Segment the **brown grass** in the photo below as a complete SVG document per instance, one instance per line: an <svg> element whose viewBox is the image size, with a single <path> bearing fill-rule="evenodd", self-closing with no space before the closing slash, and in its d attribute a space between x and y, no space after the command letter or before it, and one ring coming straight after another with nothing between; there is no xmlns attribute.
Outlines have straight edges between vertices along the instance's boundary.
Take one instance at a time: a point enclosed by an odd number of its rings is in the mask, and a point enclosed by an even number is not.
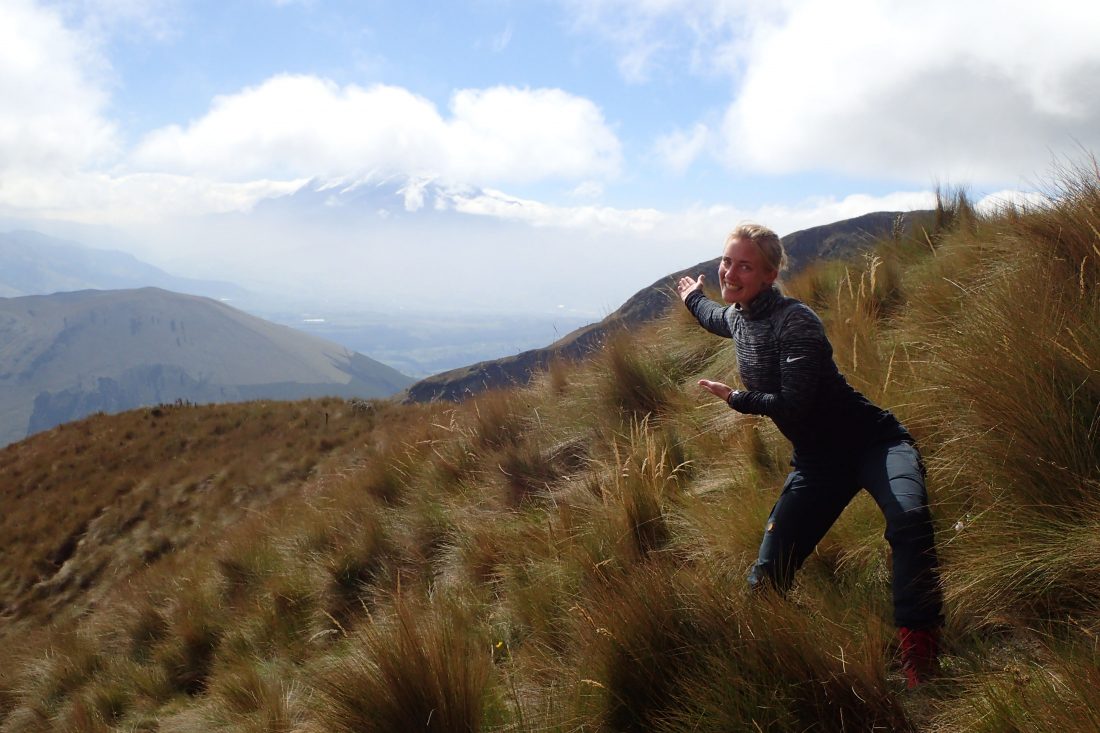
<svg viewBox="0 0 1100 733"><path fill-rule="evenodd" d="M701 332L681 310L615 341L588 363L558 365L527 389L496 392L459 405L376 405L367 413L333 400L139 411L67 425L0 451L6 511L0 529L9 537L0 582L5 616L0 661L0 731L75 730L384 730L635 731L761 730L1094 731L1100 710L1095 653L1100 620L1100 453L1097 449L1100 358L1100 182L1086 170L1075 174L1047 207L980 214L959 191L942 195L938 212L901 228L861 258L809 267L786 286L820 312L848 380L903 418L926 455L948 606L943 675L917 692L903 693L889 628L889 557L880 514L868 497L857 498L807 562L787 600L744 593L744 575L790 458L790 447L769 421L739 416L694 386L703 375L736 384L736 364L728 345Z"/></svg>
<svg viewBox="0 0 1100 733"><path fill-rule="evenodd" d="M325 730L348 732L414 730L446 732L482 730L491 657L489 639L479 633L461 609L436 612L420 612L400 602L394 617L377 623L355 638L347 650L324 671L319 683L318 718Z"/></svg>

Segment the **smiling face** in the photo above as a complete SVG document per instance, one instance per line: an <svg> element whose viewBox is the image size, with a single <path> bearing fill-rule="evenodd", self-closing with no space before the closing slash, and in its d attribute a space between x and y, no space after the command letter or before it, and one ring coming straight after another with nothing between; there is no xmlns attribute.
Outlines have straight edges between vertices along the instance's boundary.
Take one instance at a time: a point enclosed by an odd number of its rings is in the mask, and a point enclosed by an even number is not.
<svg viewBox="0 0 1100 733"><path fill-rule="evenodd" d="M730 241L723 252L718 272L722 298L727 303L745 305L772 284L778 276L778 271L768 265L759 247L749 239L739 238Z"/></svg>

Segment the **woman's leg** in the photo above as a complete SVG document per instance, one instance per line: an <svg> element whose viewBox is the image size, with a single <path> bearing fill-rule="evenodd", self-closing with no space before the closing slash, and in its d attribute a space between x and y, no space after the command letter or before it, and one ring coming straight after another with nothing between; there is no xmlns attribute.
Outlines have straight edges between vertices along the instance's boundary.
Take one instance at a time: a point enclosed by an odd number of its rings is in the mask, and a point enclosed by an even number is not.
<svg viewBox="0 0 1100 733"><path fill-rule="evenodd" d="M785 593L791 585L796 572L860 488L852 478L828 474L808 474L796 469L789 474L782 491L768 518L757 561L750 568L747 581L754 589L768 586Z"/></svg>
<svg viewBox="0 0 1100 733"><path fill-rule="evenodd" d="M906 441L873 447L862 459L858 476L860 482L874 498L886 520L885 537L892 549L893 573L892 583L895 625L912 629L933 629L942 625L942 600L933 527L924 480L924 470L917 449Z"/></svg>

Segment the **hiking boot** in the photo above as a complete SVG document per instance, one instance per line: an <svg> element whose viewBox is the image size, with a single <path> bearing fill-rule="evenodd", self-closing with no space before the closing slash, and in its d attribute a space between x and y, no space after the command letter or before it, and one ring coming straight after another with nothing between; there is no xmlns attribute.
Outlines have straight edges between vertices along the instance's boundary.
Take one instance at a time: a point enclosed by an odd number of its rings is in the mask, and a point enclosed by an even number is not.
<svg viewBox="0 0 1100 733"><path fill-rule="evenodd" d="M939 667L938 659L939 629L912 629L900 626L897 633L902 669L906 676L908 689L912 689L928 681L930 677L938 671Z"/></svg>

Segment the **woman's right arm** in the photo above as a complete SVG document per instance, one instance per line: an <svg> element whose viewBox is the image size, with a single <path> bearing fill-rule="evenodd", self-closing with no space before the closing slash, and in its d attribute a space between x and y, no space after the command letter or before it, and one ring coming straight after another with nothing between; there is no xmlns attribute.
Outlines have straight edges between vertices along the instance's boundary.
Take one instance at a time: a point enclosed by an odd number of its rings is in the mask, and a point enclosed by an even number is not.
<svg viewBox="0 0 1100 733"><path fill-rule="evenodd" d="M730 306L722 306L706 297L702 290L704 275L700 274L697 279L687 276L680 278L676 285L677 291L686 306L696 318L702 327L716 335L728 338L732 336L726 316L726 309Z"/></svg>

